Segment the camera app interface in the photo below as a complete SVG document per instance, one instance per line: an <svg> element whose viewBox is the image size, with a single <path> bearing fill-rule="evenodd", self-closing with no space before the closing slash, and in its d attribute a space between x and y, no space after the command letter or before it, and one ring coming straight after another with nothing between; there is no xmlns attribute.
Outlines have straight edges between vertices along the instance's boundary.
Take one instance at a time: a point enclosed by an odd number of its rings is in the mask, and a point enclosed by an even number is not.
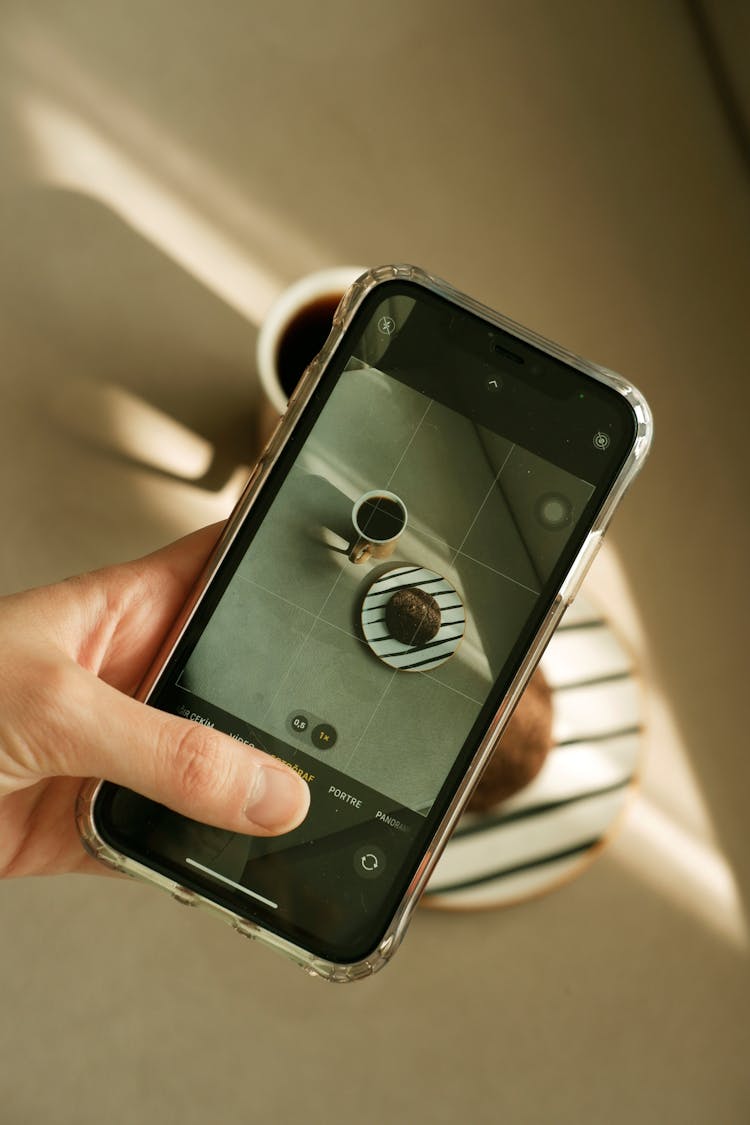
<svg viewBox="0 0 750 1125"><path fill-rule="evenodd" d="M193 696L210 701L268 735L304 754L313 774L321 764L340 772L338 788L356 795L360 784L417 813L427 813L535 602L573 520L590 495L591 487L457 412L355 359L347 367L177 682Z"/></svg>
<svg viewBox="0 0 750 1125"><path fill-rule="evenodd" d="M311 788L311 810L304 824L284 837L260 839L230 834L167 814L148 820L151 847L218 886L232 887L273 913L315 914L321 931L351 928L351 908L341 888L352 886L360 891L357 919L378 903L377 881L405 857L510 656L594 486L530 450L504 432L502 398L488 377L475 410L465 410L453 391L437 397L429 353L407 346L414 301L398 296L380 305L369 320L192 650L155 699L158 706L211 725L283 759L306 778Z"/></svg>

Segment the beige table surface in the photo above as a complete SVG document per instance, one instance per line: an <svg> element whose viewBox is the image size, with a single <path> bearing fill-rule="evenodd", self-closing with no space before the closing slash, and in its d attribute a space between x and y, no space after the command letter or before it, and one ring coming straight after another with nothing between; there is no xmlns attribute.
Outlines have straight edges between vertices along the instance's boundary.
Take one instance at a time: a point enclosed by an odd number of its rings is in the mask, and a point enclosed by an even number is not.
<svg viewBox="0 0 750 1125"><path fill-rule="evenodd" d="M646 674L650 722L644 784L616 842L583 878L543 900L501 913L453 916L421 911L393 966L371 981L341 989L309 981L282 960L145 888L79 877L10 882L0 887L0 1119L3 1125L238 1122L692 1122L730 1123L750 1120L748 922L747 600L749 260L746 167L696 32L695 12L707 12L740 97L747 92L748 6L738 3L562 2L279 0L272 5L164 0L160 3L5 2L0 10L0 589L6 592L140 553L227 512L257 445L259 398L252 359L257 326L275 293L296 276L325 264L414 260L524 323L631 376L652 401L658 429L653 460L625 503L590 583L632 644Z"/></svg>

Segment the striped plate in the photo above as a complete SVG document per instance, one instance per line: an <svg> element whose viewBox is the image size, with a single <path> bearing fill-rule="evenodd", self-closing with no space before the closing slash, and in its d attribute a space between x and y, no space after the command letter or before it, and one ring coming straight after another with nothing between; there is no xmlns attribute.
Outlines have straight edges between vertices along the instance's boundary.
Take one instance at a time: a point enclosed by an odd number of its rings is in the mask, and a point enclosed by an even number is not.
<svg viewBox="0 0 750 1125"><path fill-rule="evenodd" d="M454 586L444 577L428 569L409 564L389 570L370 586L362 604L361 621L363 635L374 654L385 663L400 671L428 671L442 664L457 652L465 631L465 613L462 601ZM397 590L408 588L420 589L434 597L441 611L440 629L432 640L421 646L412 646L396 640L389 632L385 618L385 606Z"/></svg>
<svg viewBox="0 0 750 1125"><path fill-rule="evenodd" d="M581 597L570 608L549 644L541 665L553 690L554 745L539 775L525 789L487 813L465 815L443 853L422 901L428 907L450 910L487 909L516 903L546 892L580 873L602 847L635 787L642 732L642 701L631 658L597 608Z"/></svg>

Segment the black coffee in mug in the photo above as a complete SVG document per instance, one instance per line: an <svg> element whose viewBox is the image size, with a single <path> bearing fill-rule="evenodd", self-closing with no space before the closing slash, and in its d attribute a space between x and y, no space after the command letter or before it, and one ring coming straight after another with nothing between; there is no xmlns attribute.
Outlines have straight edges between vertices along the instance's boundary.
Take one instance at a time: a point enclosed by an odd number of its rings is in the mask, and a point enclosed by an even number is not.
<svg viewBox="0 0 750 1125"><path fill-rule="evenodd" d="M287 397L291 396L307 366L322 347L331 329L334 315L343 293L332 293L323 295L311 301L297 312L285 328L278 345L277 356L277 366L280 383Z"/></svg>
<svg viewBox="0 0 750 1125"><path fill-rule="evenodd" d="M386 542L396 537L403 531L405 524L405 515L403 507L389 496L373 496L363 501L357 512L357 524L362 535L376 542Z"/></svg>

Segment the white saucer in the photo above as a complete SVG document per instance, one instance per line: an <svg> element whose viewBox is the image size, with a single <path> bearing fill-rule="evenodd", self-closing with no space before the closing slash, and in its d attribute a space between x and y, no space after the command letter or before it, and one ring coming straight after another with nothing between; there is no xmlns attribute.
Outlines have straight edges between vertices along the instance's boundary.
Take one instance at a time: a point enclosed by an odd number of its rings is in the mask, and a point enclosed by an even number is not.
<svg viewBox="0 0 750 1125"><path fill-rule="evenodd" d="M601 851L635 788L642 740L642 700L631 657L599 610L586 597L578 597L551 640L541 665L553 692L553 746L540 773L525 789L486 813L465 815L443 853L422 900L425 906L453 911L487 909L509 905L543 894L576 876Z"/></svg>

